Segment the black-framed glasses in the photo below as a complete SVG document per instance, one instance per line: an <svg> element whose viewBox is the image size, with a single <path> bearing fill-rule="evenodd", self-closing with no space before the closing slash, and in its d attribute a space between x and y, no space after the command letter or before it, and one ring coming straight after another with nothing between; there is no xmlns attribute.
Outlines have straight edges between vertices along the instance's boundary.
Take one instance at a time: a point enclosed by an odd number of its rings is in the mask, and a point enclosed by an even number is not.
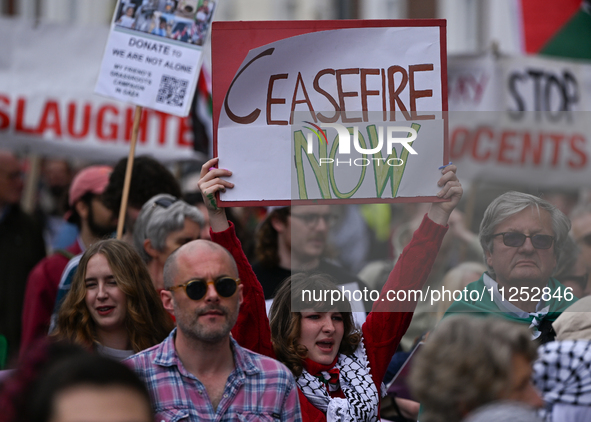
<svg viewBox="0 0 591 422"><path fill-rule="evenodd" d="M225 277L221 277L215 280L195 279L190 279L187 283L167 288L165 289L169 291L173 291L179 288L184 288L188 297L193 300L200 300L206 295L209 284L213 284L215 289L220 297L228 298L234 295L240 282L240 278L236 279L226 276Z"/></svg>
<svg viewBox="0 0 591 422"><path fill-rule="evenodd" d="M291 213L290 215L299 219L308 227L315 227L322 218L328 227L332 227L336 224L337 220L337 216L333 214L329 214L307 213L297 214Z"/></svg>
<svg viewBox="0 0 591 422"><path fill-rule="evenodd" d="M554 236L547 235L541 234L529 235L529 236L522 233L516 232L503 232L492 235L492 237L503 236L503 242L505 246L514 247L521 247L525 242L526 238L530 238L532 245L537 249L549 249L552 245L554 241Z"/></svg>

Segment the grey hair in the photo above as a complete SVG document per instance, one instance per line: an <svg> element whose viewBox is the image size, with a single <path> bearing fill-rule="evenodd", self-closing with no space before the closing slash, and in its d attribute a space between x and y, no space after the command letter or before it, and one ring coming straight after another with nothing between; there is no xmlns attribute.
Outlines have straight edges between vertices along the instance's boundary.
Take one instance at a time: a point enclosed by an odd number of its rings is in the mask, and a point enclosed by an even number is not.
<svg viewBox="0 0 591 422"><path fill-rule="evenodd" d="M529 207L535 208L539 213L541 209L546 211L550 214L552 221L552 228L555 236L554 247L554 251L557 261L559 261L564 243L568 237L571 225L568 217L557 208L545 200L529 194L514 191L510 191L497 197L487 208L480 226L479 239L484 252L485 263L487 264L489 274L494 278L495 274L494 269L487 262L486 253L493 253L493 235L498 225L508 218L520 212Z"/></svg>
<svg viewBox="0 0 591 422"><path fill-rule="evenodd" d="M134 227L133 236L133 243L135 248L142 258L145 263L149 263L153 258L144 250L144 243L145 239L150 239L152 246L159 251L164 251L166 239L170 233L180 230L184 227L185 221L185 217L202 227L204 224L204 218L202 213L195 207L169 194L158 194L150 199L143 205ZM166 208L159 205L155 202L162 199L167 199L176 201Z"/></svg>
<svg viewBox="0 0 591 422"><path fill-rule="evenodd" d="M469 315L455 315L444 319L434 332L430 334L423 347L417 353L412 366L409 380L411 388L416 398L426 408L421 422L459 422L469 412L483 405L503 398L503 394L508 391L511 385L512 363L514 356L519 355L532 362L537 358L536 343L531 340L531 334L526 326L517 324L498 317L481 317Z"/></svg>

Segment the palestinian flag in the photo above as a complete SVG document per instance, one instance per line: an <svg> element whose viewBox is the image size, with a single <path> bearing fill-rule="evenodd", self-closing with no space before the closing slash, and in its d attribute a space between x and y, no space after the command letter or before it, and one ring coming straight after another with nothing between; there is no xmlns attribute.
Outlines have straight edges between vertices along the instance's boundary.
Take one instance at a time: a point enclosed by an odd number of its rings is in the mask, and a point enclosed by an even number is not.
<svg viewBox="0 0 591 422"><path fill-rule="evenodd" d="M193 127L194 139L194 150L204 153L207 157L211 158L213 150L212 144L213 140L213 127L212 112L213 108L212 97L212 92L211 73L204 59L197 84L197 89L194 98L191 113L191 118Z"/></svg>
<svg viewBox="0 0 591 422"><path fill-rule="evenodd" d="M589 7L591 0L546 0L542 2L538 0L520 0L522 28L521 32L526 53L551 55L555 56L577 58L591 58L591 11Z"/></svg>

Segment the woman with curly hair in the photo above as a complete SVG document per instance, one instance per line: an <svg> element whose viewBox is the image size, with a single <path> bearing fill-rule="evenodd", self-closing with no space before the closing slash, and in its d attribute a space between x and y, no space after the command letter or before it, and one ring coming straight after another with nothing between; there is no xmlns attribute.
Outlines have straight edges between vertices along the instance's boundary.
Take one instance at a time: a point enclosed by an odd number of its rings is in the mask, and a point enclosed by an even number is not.
<svg viewBox="0 0 591 422"><path fill-rule="evenodd" d="M437 184L441 189L436 196L449 201L434 203L413 236L412 240L402 253L378 297L369 296L374 302L372 309L361 329L355 328L348 299L325 274L302 273L294 275L283 283L276 295L271 309L269 325L266 313L263 290L242 251L231 224L226 219L223 208L218 208L214 196L216 192L233 188L234 184L224 179L232 174L229 170L213 168L217 163L217 159L212 159L203 165L200 180L198 184L208 208L212 240L228 249L236 261L243 287L243 301L237 322L232 332L237 342L257 352L278 359L292 371L298 385L303 421L323 422L328 421L348 422L357 421L369 422L379 420L379 408L383 377L401 338L410 324L417 299L416 293L427 279L446 231L449 216L461 198L462 188L455 174L456 167L451 165L444 168ZM288 225L292 224L291 217L287 218ZM246 340L253 346L246 346Z"/></svg>
<svg viewBox="0 0 591 422"><path fill-rule="evenodd" d="M153 285L145 264L135 250L125 242L110 239L97 242L87 249L81 259L70 290L59 311L57 327L51 335L57 339L70 341L88 348L93 348L100 353L119 360L159 343L169 334L173 327L172 320L163 307L160 299Z"/></svg>

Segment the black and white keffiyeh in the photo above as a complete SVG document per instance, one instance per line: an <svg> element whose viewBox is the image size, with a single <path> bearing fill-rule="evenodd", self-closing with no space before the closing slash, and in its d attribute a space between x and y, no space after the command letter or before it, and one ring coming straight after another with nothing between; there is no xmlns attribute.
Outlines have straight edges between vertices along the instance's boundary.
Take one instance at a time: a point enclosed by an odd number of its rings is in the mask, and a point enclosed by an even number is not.
<svg viewBox="0 0 591 422"><path fill-rule="evenodd" d="M317 408L326 413L327 422L371 422L378 421L378 415L379 395L371 375L366 353L362 341L352 356L340 355L335 366L339 369L339 376L340 386L346 398L331 398L324 384L316 377L304 370L296 381L299 387L308 400Z"/></svg>
<svg viewBox="0 0 591 422"><path fill-rule="evenodd" d="M539 357L534 366L534 383L541 392L544 400L549 406L559 403L583 406L591 406L591 340L569 340L567 341L557 341L544 344L538 349Z"/></svg>

